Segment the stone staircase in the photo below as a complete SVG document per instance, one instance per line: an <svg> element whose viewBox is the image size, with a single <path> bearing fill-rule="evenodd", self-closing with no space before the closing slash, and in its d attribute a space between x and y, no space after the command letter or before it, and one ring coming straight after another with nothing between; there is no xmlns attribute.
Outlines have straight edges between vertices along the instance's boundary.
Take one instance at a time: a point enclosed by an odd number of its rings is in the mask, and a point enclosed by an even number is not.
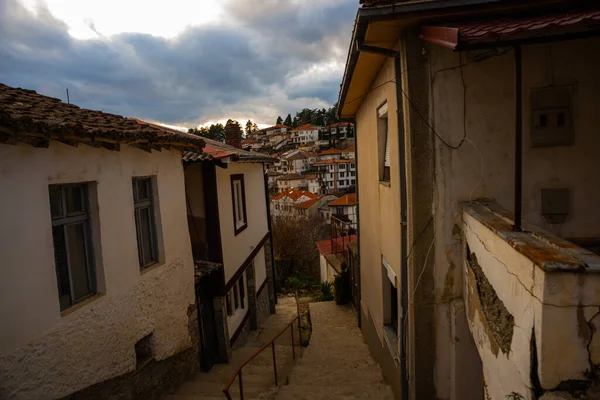
<svg viewBox="0 0 600 400"><path fill-rule="evenodd" d="M358 327L351 308L337 305L332 302L310 303L310 313L312 324L312 334L309 346L305 350L304 354L294 367L287 386L281 386L274 397L278 400L320 400L353 399L393 400L394 396L391 389L384 381L380 366L373 359Z"/></svg>
<svg viewBox="0 0 600 400"><path fill-rule="evenodd" d="M284 329L297 315L296 301L294 297L279 297L276 309L276 314L270 316L257 331L252 332L245 346L232 352L232 357L229 363L216 365L208 372L203 372L198 369L193 376L177 388L164 396L163 400L226 400L223 390L225 386L238 367ZM245 400L269 398L274 392L275 383L272 350L270 345L258 355L242 369L242 375ZM294 364L290 331L288 328L285 333L275 341L275 348L279 385L285 384ZM240 399L238 379L236 379L230 389L232 399ZM298 358L299 346L297 325L293 324L296 357Z"/></svg>

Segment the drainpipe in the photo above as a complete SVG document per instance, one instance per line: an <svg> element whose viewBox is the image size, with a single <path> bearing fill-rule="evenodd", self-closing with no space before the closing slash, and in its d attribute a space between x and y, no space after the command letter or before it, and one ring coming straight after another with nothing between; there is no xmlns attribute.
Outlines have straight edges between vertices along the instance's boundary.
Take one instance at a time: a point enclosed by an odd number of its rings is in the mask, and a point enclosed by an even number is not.
<svg viewBox="0 0 600 400"><path fill-rule="evenodd" d="M514 48L515 78L515 169L514 208L514 223L513 230L519 233L522 229L522 141L523 143L522 134L522 57L521 46L517 44Z"/></svg>
<svg viewBox="0 0 600 400"><path fill-rule="evenodd" d="M261 163L263 170L263 176L265 192L265 196L267 221L269 233L269 238L271 245L271 252L270 256L272 265L272 278L270 283L270 287L272 295L270 303L270 311L273 315L275 312L275 304L277 304L277 296L275 284L276 272L276 267L274 257L274 245L273 240L271 219L270 206L270 198L268 188L268 177L265 172L265 164Z"/></svg>
<svg viewBox="0 0 600 400"><path fill-rule="evenodd" d="M398 86L402 84L402 77L400 56L399 52L394 56L395 66L396 96L399 151L400 192L401 244L401 317L400 335L401 341L400 357L401 391L402 399L409 399L409 387L407 361L407 325L406 320L408 312L408 270L407 245L407 193L406 166L405 161L406 157L404 121L400 119L403 101L401 91Z"/></svg>
<svg viewBox="0 0 600 400"><path fill-rule="evenodd" d="M407 193L406 166L405 161L406 157L405 138L405 134L403 122L400 118L403 102L402 93L399 87L402 83L402 78L400 52L396 50L367 45L357 41L356 46L358 52L365 52L377 54L392 58L393 56L395 67L396 97L397 104L396 113L397 118L399 150L400 196L401 254L401 289L400 348L400 373L401 399L410 399L409 394L410 390L409 386L407 362L407 335L406 322L408 311L408 258L406 257L407 251Z"/></svg>

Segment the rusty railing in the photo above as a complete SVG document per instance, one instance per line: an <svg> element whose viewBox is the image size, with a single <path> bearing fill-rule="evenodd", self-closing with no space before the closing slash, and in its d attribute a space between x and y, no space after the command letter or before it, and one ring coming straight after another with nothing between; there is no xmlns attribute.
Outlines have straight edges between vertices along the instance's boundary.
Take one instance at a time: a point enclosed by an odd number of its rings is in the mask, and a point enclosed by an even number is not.
<svg viewBox="0 0 600 400"><path fill-rule="evenodd" d="M288 323L282 331L265 344L239 366L234 373L223 390L223 392L228 400L233 400L231 396L230 389L237 377L238 379L240 400L244 400L243 376L242 372L243 368L262 352L269 347L271 347L273 364L275 386L278 386L278 378L275 341L285 333L290 328L291 337L292 359L295 360L296 355L294 343L294 332L293 325L296 321L298 325L298 333L300 352L299 356L302 357L302 336L300 312L297 292L296 290L295 297L297 308L297 316Z"/></svg>

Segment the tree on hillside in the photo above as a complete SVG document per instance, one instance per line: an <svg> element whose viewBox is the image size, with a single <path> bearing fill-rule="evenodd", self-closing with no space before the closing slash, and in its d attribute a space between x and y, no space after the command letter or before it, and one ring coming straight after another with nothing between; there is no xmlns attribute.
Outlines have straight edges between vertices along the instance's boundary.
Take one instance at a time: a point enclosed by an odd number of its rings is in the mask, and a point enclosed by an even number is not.
<svg viewBox="0 0 600 400"><path fill-rule="evenodd" d="M259 130L257 124L255 123L253 123L252 128L252 132L257 132Z"/></svg>
<svg viewBox="0 0 600 400"><path fill-rule="evenodd" d="M296 116L293 118L292 125L290 125L294 128L298 127L299 126L298 122L298 118Z"/></svg>
<svg viewBox="0 0 600 400"><path fill-rule="evenodd" d="M280 282L284 282L290 276L294 275L307 276L319 270L319 254L315 243L330 237L330 227L320 218L316 216L309 219L294 217L273 218L272 222L273 242L273 250L276 263L277 272Z"/></svg>
<svg viewBox="0 0 600 400"><path fill-rule="evenodd" d="M278 116L276 123L278 125L283 123L283 120L281 116Z"/></svg>
<svg viewBox="0 0 600 400"><path fill-rule="evenodd" d="M292 126L292 119L291 114L288 114L286 118L283 123L283 124L288 126Z"/></svg>
<svg viewBox="0 0 600 400"><path fill-rule="evenodd" d="M251 134L249 133L253 132L253 124L251 120L246 121L245 130L246 135Z"/></svg>
<svg viewBox="0 0 600 400"><path fill-rule="evenodd" d="M187 133L195 134L203 137L221 142L225 142L225 130L223 125L219 123L220 124L213 124L208 127L190 128Z"/></svg>

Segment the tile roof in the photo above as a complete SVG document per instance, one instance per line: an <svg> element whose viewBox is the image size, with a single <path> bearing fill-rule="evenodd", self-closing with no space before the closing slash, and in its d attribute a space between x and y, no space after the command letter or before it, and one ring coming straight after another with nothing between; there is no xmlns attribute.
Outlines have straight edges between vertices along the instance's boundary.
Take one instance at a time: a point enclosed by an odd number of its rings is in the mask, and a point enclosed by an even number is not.
<svg viewBox="0 0 600 400"><path fill-rule="evenodd" d="M278 178L278 180L293 180L302 179L306 179L305 176L298 174L287 174Z"/></svg>
<svg viewBox="0 0 600 400"><path fill-rule="evenodd" d="M294 189L290 189L283 192L275 196L272 200L279 200L285 197L288 197L294 201L296 201L300 198L304 196L308 197L312 199L318 198L319 197L315 194L311 192L307 191L303 191Z"/></svg>
<svg viewBox="0 0 600 400"><path fill-rule="evenodd" d="M315 165L323 165L339 163L354 163L355 161L355 159L329 159L331 160L318 161L312 164Z"/></svg>
<svg viewBox="0 0 600 400"><path fill-rule="evenodd" d="M354 126L355 125L349 122L336 122L338 123L331 124L326 126L325 128L329 128L342 127Z"/></svg>
<svg viewBox="0 0 600 400"><path fill-rule="evenodd" d="M343 152L355 152L355 147L349 147L351 148L344 149Z"/></svg>
<svg viewBox="0 0 600 400"><path fill-rule="evenodd" d="M283 158L286 158L288 160L303 160L309 158L302 152L298 152L286 157Z"/></svg>
<svg viewBox="0 0 600 400"><path fill-rule="evenodd" d="M244 162L257 163L268 162L268 163L277 161L277 159L265 154L257 152L244 150L209 138L201 137L201 138L206 144L203 150L203 155L193 151L185 151L183 155L183 161L187 161L191 162L204 160L210 158L220 160L231 156L234 162ZM155 124L145 121L139 120L140 123L152 126L156 126ZM179 131L169 128L165 128L166 130L171 132L174 134Z"/></svg>
<svg viewBox="0 0 600 400"><path fill-rule="evenodd" d="M331 148L329 149L317 154L318 156L331 155L341 155L342 153L342 151L334 148Z"/></svg>
<svg viewBox="0 0 600 400"><path fill-rule="evenodd" d="M357 235L349 235L351 236L346 236L330 239L324 240L316 243L320 254L324 256L333 253L333 247L339 248L343 248L348 243L357 241Z"/></svg>
<svg viewBox="0 0 600 400"><path fill-rule="evenodd" d="M313 130L318 129L321 127L308 123L306 123L292 130L291 131L291 132L295 132L305 130Z"/></svg>
<svg viewBox="0 0 600 400"><path fill-rule="evenodd" d="M73 104L67 104L58 99L39 94L32 90L11 87L0 83L0 142L11 143L22 141L40 147L48 147L50 138L72 144L79 142L101 146L116 150L120 144L129 144L147 149L153 148L158 149L169 146L184 149L195 150L200 154L204 145L204 139L198 136L170 129L157 125L149 125L132 118L81 108Z"/></svg>
<svg viewBox="0 0 600 400"><path fill-rule="evenodd" d="M294 206L297 208L303 209L307 209L316 204L320 199L318 198L314 198L298 204Z"/></svg>
<svg viewBox="0 0 600 400"><path fill-rule="evenodd" d="M333 201L328 204L330 206L351 206L357 204L356 197L356 193L351 193L343 196Z"/></svg>
<svg viewBox="0 0 600 400"><path fill-rule="evenodd" d="M303 176L306 178L304 179L316 179L317 175L315 174L311 174Z"/></svg>
<svg viewBox="0 0 600 400"><path fill-rule="evenodd" d="M254 139L250 139L246 138L248 139L244 139L240 142L243 144L253 144L258 143L258 141Z"/></svg>

